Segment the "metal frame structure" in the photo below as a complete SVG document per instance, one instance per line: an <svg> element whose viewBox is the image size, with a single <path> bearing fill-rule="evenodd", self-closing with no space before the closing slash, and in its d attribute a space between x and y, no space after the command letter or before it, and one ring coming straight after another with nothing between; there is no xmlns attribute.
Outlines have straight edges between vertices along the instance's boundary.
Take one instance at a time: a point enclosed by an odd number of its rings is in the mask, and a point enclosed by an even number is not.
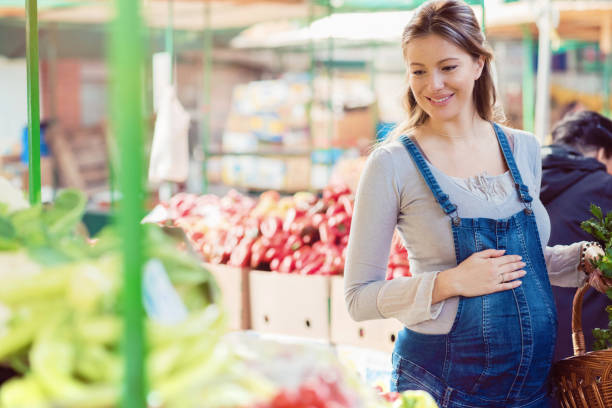
<svg viewBox="0 0 612 408"><path fill-rule="evenodd" d="M122 396L122 406L126 408L146 408L145 355L145 339L142 300L143 233L140 221L143 215L142 184L142 135L143 131L142 110L142 57L141 36L132 33L142 33L139 2L115 0L117 16L113 24L111 43L111 64L114 78L112 94L113 128L121 146L119 160L120 164L119 181L123 198L118 219L122 239L124 288L123 292L124 310L124 331L123 352L125 364L125 378ZM40 203L40 141L39 116L37 0L26 0L27 64L28 104L30 203L35 204Z"/></svg>
<svg viewBox="0 0 612 408"><path fill-rule="evenodd" d="M116 17L113 23L111 40L112 94L113 133L117 138L120 148L118 181L123 198L117 218L123 240L124 302L124 316L125 328L124 339L125 377L122 406L127 408L146 407L145 354L145 339L142 304L142 269L144 257L143 232L140 223L143 213L143 152L142 85L143 45L141 35L143 25L139 1L115 0ZM33 205L41 202L40 147L40 128L38 62L38 0L26 0L26 37L29 155L29 200ZM203 24L205 28L203 41L204 55L204 101L202 139L205 160L203 165L205 173L210 126L210 96L212 65L212 27L210 2L206 2ZM606 55L604 78L605 109L609 114L610 78L612 71L611 47L612 39L612 10L599 18L599 26L603 28L598 38ZM514 25L519 27L525 46L525 72L532 72L533 54L532 22L527 21ZM534 89L533 77L525 76L523 104L526 118L524 124L527 129L533 128L531 117ZM169 0L169 21L167 47L174 61L174 45L171 33L174 21L173 0ZM309 0L309 17L311 21L316 4L324 1L330 11L329 0ZM330 37L328 44L329 56L333 57L334 43ZM421 0L408 1L413 7L420 4ZM311 56L315 53L312 42L308 48ZM473 0L472 3L484 4L483 0ZM542 126L536 126L539 133L543 132ZM356 5L359 1L353 0L349 2ZM550 42L546 37L539 37L545 41ZM208 186L204 180L204 192ZM315 68L311 61L311 72Z"/></svg>
<svg viewBox="0 0 612 408"><path fill-rule="evenodd" d="M28 134L29 170L28 174L29 180L29 200L31 204L36 204L41 202L41 179L40 156L40 112L39 89L39 69L38 46L38 33L37 0L26 0L26 8L27 12L26 25L26 57L27 71L28 115Z"/></svg>

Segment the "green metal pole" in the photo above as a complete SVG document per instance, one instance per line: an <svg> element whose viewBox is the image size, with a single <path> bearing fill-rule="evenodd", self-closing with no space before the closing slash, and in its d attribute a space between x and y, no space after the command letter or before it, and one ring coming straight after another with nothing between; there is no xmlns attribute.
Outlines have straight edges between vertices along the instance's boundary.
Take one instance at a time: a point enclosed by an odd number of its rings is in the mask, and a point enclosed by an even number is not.
<svg viewBox="0 0 612 408"><path fill-rule="evenodd" d="M481 24L481 29L484 35L486 32L486 22L485 17L486 19L485 12L485 0L480 0L481 12L481 19L482 17Z"/></svg>
<svg viewBox="0 0 612 408"><path fill-rule="evenodd" d="M145 343L143 317L142 295L143 234L140 222L143 215L143 169L142 78L142 51L140 1L115 0L116 16L111 36L112 112L113 133L119 139L119 181L122 197L118 215L119 229L122 238L124 286L122 298L123 302L124 326L123 353L125 364L122 408L146 408L145 355Z"/></svg>
<svg viewBox="0 0 612 408"><path fill-rule="evenodd" d="M530 132L534 132L535 122L534 124L535 114L535 88L534 55L534 43L532 34L528 26L523 26L523 78L522 94L523 110L523 129Z"/></svg>
<svg viewBox="0 0 612 408"><path fill-rule="evenodd" d="M26 18L26 33L27 85L28 109L28 130L29 168L29 200L31 204L41 203L41 180L40 157L40 119L39 96L39 72L38 33L37 10L37 0L26 0L27 17Z"/></svg>
<svg viewBox="0 0 612 408"><path fill-rule="evenodd" d="M207 194L209 186L208 179L208 162L209 148L211 129L211 104L210 106L212 88L211 84L212 72L212 62L213 40L212 35L210 2L206 2L204 6L204 32L203 77L203 116L201 140L203 153L202 174L202 193Z"/></svg>
<svg viewBox="0 0 612 408"><path fill-rule="evenodd" d="M603 75L603 113L606 117L610 117L611 110L610 107L610 80L612 72L612 61L610 53L606 53L605 56Z"/></svg>

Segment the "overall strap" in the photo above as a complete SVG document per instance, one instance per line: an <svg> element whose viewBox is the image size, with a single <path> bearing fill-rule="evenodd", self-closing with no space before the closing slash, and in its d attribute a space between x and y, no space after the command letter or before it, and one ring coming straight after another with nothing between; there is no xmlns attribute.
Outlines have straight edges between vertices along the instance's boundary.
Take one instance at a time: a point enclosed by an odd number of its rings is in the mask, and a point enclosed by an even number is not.
<svg viewBox="0 0 612 408"><path fill-rule="evenodd" d="M533 199L529 194L529 189L523 182L512 152L507 138L500 126L496 123L492 123L506 162L513 179L521 200L528 206Z"/></svg>
<svg viewBox="0 0 612 408"><path fill-rule="evenodd" d="M404 135L400 139L400 140L408 152L411 156L423 178L430 189L434 197L441 207L445 214L449 215L454 222L459 218L456 216L457 208L450 200L448 195L443 192L432 173L425 159L414 142L408 137Z"/></svg>

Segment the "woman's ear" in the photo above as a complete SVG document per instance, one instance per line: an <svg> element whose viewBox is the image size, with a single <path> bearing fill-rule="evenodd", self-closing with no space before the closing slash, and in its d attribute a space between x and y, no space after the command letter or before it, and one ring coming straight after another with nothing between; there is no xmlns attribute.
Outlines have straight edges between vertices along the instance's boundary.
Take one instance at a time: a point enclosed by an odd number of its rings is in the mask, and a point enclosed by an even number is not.
<svg viewBox="0 0 612 408"><path fill-rule="evenodd" d="M474 80L478 80L482 74L483 68L484 68L485 60L483 56L480 56L476 59L475 64L476 68L475 72L475 76Z"/></svg>

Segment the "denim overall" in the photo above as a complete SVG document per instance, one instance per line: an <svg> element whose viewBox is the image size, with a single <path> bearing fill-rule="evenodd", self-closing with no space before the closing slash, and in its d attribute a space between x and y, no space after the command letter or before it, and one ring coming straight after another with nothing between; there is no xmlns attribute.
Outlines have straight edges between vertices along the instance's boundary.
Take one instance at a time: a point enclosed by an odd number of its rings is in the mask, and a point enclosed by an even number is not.
<svg viewBox="0 0 612 408"><path fill-rule="evenodd" d="M441 335L422 334L405 328L399 333L393 356L392 390L423 389L429 392L442 408L453 407L503 408L518 407L549 407L549 401L546 395L546 385L554 349L557 322L556 312L535 217L531 208L532 197L523 183L507 139L500 127L493 123L501 149L525 209L508 218L500 219L478 218L459 218L457 208L441 189L418 148L410 138L404 137L402 141L443 211L450 219L454 241L456 260L458 264L476 252L491 248L507 250L505 254L522 255L526 273L519 288L476 297L460 297L456 318L449 333Z"/></svg>

